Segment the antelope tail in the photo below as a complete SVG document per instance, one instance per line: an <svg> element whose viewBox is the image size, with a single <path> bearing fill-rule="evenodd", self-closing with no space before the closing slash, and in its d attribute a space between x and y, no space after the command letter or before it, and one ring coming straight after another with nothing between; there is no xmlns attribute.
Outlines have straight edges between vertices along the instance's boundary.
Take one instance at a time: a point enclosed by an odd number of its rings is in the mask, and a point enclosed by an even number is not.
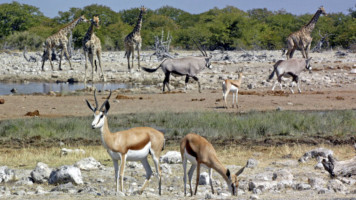
<svg viewBox="0 0 356 200"><path fill-rule="evenodd" d="M158 67L154 69L143 67L140 68L147 72L152 73L158 70L161 66L160 64Z"/></svg>
<svg viewBox="0 0 356 200"><path fill-rule="evenodd" d="M273 71L272 72L269 76L268 80L267 81L271 80L274 76L275 72L276 72L277 68L282 61L283 60L280 60L276 62L273 67L274 67Z"/></svg>

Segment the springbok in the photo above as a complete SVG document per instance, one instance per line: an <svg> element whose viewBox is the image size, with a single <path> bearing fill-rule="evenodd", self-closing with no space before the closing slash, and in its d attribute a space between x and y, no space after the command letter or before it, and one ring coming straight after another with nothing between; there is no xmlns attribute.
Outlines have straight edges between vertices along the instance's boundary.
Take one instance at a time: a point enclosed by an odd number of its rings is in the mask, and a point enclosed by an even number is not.
<svg viewBox="0 0 356 200"><path fill-rule="evenodd" d="M282 90L282 86L281 81L282 81L282 77L292 77L292 83L290 87L290 91L294 94L294 92L292 88L294 86L294 82L296 84L298 88L298 92L301 93L301 91L298 80L299 79L299 75L304 69L308 69L311 74L311 72L312 68L310 64L310 60L313 58L311 57L307 59L301 58L295 58L287 60L281 60L277 61L274 65L274 69L270 75L267 81L271 80L276 72L277 78L277 79L272 88L273 92L275 87L278 82L279 82L280 86L281 91Z"/></svg>
<svg viewBox="0 0 356 200"><path fill-rule="evenodd" d="M237 196L237 191L239 182L237 178L244 170L246 166L242 167L236 174L231 174L229 169L226 169L221 163L217 157L216 152L212 145L204 138L194 133L188 133L181 141L180 146L180 150L182 158L184 173L184 194L186 197L186 175L187 161L189 160L192 165L188 173L189 179L189 183L191 196L193 196L191 181L195 168L197 168L196 179L196 183L194 195L196 195L199 182L200 170L201 165L209 169L209 179L212 192L214 195L214 191L212 181L212 169L216 170L225 180L232 195Z"/></svg>
<svg viewBox="0 0 356 200"><path fill-rule="evenodd" d="M234 108L234 102L235 100L235 105L237 109L238 107L237 103L238 101L238 91L241 86L242 81L243 73L244 72L240 71L238 80L227 79L222 82L223 99L225 104L224 105L226 109L228 108L227 104L227 100L226 100L229 93L232 92L233 94L232 104L232 108Z"/></svg>
<svg viewBox="0 0 356 200"><path fill-rule="evenodd" d="M111 90L109 96L98 110L98 102L94 90L95 108L86 100L87 105L94 112L94 119L92 123L92 129L100 128L102 144L107 150L113 161L115 171L116 189L117 193L119 189L119 178L120 180L120 191L123 192L123 180L126 161L141 161L146 172L146 178L140 191L142 193L151 177L152 171L147 159L149 153L151 155L158 175L159 183L159 195L161 195L161 172L159 162L160 155L165 143L164 134L158 130L148 127L137 127L126 130L113 133L110 132L107 118L107 114L110 108L109 99L111 95ZM118 160L122 160L119 167ZM120 172L118 177L119 170Z"/></svg>

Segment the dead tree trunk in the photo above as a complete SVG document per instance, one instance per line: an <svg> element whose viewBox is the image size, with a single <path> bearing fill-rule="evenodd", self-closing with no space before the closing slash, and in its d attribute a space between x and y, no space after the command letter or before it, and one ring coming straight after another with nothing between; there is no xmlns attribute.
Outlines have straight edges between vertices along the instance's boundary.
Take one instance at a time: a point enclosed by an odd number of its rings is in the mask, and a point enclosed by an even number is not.
<svg viewBox="0 0 356 200"><path fill-rule="evenodd" d="M155 49L155 53L154 53L150 56L150 60L153 55L155 55L156 56L158 60L163 60L163 59L168 57L169 58L173 58L173 56L169 54L169 50L171 41L172 39L172 35L168 32L166 41L164 41L164 31L162 30L161 38L158 37L160 36L155 36L155 43L154 47Z"/></svg>
<svg viewBox="0 0 356 200"><path fill-rule="evenodd" d="M331 177L351 177L351 176L355 177L356 175L356 156L353 158L349 160L341 161L337 161L331 156L333 155L329 155L328 158L329 159L323 159L322 163L326 171L327 171L330 173Z"/></svg>

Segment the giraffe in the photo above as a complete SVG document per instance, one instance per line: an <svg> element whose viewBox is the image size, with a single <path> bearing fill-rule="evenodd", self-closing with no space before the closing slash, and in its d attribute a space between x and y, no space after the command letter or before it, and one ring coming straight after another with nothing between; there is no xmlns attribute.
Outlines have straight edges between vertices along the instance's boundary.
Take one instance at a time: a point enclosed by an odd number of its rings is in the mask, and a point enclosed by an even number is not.
<svg viewBox="0 0 356 200"><path fill-rule="evenodd" d="M302 51L301 52L303 57L304 58L308 59L308 52L309 52L312 40L311 34L321 14L327 16L323 6L321 6L316 12L312 19L309 22L309 23L304 26L299 30L291 34L287 37L287 44L288 50L286 55L288 59L292 58L295 50L297 49Z"/></svg>
<svg viewBox="0 0 356 200"><path fill-rule="evenodd" d="M106 81L101 64L101 52L102 52L100 39L95 35L94 30L94 26L98 28L99 28L99 23L100 21L98 16L93 16L93 19L90 20L91 24L83 40L83 46L85 58L85 76L84 83L86 87L87 75L87 71L88 65L87 61L88 56L92 67L92 84L93 86L94 78L94 55L96 54L99 64L104 82ZM97 71L97 64L95 60L95 71Z"/></svg>
<svg viewBox="0 0 356 200"><path fill-rule="evenodd" d="M146 12L146 7L145 9L143 5L140 10L140 13L138 18L137 23L132 32L127 35L124 40L125 46L125 55L127 58L128 64L128 68L131 73L130 61L130 57L132 53L132 69L134 66L133 67L134 54L135 47L136 45L138 56L138 70L140 70L140 52L142 41L141 34L140 36L140 31L142 26L142 22L143 14L147 13Z"/></svg>
<svg viewBox="0 0 356 200"><path fill-rule="evenodd" d="M61 54L59 64L59 70L62 70L61 65L63 54L65 55L69 63L71 69L73 69L70 61L69 54L67 50L68 39L67 36L80 22L88 22L84 15L83 15L72 21L72 22L61 29L56 33L50 36L45 40L44 45L44 50L42 58L42 71L44 71L44 65L47 58L50 62L52 70L54 70L51 57L53 52L55 48L60 48L61 50Z"/></svg>

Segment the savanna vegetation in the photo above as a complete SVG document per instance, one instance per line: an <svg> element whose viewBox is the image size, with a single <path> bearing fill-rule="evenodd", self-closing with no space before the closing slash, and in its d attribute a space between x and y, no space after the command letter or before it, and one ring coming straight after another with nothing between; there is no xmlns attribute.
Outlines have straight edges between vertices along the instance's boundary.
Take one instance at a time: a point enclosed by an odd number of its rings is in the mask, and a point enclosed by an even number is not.
<svg viewBox="0 0 356 200"><path fill-rule="evenodd" d="M162 30L171 33L173 37L172 46L177 49L189 49L194 48L193 39L200 40L209 50L220 49L230 50L239 49L266 49L271 50L284 48L286 36L299 29L311 19L314 13L299 15L294 15L283 10L273 12L266 9L253 9L246 12L232 6L228 6L222 9L215 8L199 14L192 14L170 6L165 6L155 10L149 10L145 16L141 34L143 38L143 49L149 49L154 45L154 35L160 35ZM37 7L16 2L0 4L0 47L8 49L23 49L26 45L28 49L36 50L40 49L45 38L56 32L68 23L83 14L89 19L94 15L99 15L101 22L101 28L95 31L101 40L104 50L123 50L123 38L134 28L139 11L138 7L117 12L113 11L110 7L94 4L81 8L71 8L67 11L60 11L56 17L52 18L44 16ZM322 35L328 34L329 45L348 48L356 42L356 8L350 8L348 14L338 13L328 13L328 16L320 18L312 35L314 39L312 46L320 39L319 30ZM73 31L73 41L76 48L80 48L82 40L89 24L81 24Z"/></svg>
<svg viewBox="0 0 356 200"><path fill-rule="evenodd" d="M148 126L153 127L164 132L167 140L173 139L179 139L188 133L194 132L208 138L214 143L245 139L255 141L267 138L274 139L289 139L296 141L315 137L326 138L331 136L341 140L347 140L351 137L356 137L356 112L352 110L347 110L343 111L328 111L324 112L320 111L281 111L257 112L251 112L243 114L239 114L212 112L201 112L179 113L161 112L153 113L131 114L113 115L109 116L109 124L111 131L117 131L139 126ZM92 130L90 125L92 121L92 117L67 117L54 119L44 118L39 118L8 120L0 121L0 137L2 141L11 141L11 138L18 138L26 142L32 138L67 140L83 139L89 141L100 141L99 130Z"/></svg>

